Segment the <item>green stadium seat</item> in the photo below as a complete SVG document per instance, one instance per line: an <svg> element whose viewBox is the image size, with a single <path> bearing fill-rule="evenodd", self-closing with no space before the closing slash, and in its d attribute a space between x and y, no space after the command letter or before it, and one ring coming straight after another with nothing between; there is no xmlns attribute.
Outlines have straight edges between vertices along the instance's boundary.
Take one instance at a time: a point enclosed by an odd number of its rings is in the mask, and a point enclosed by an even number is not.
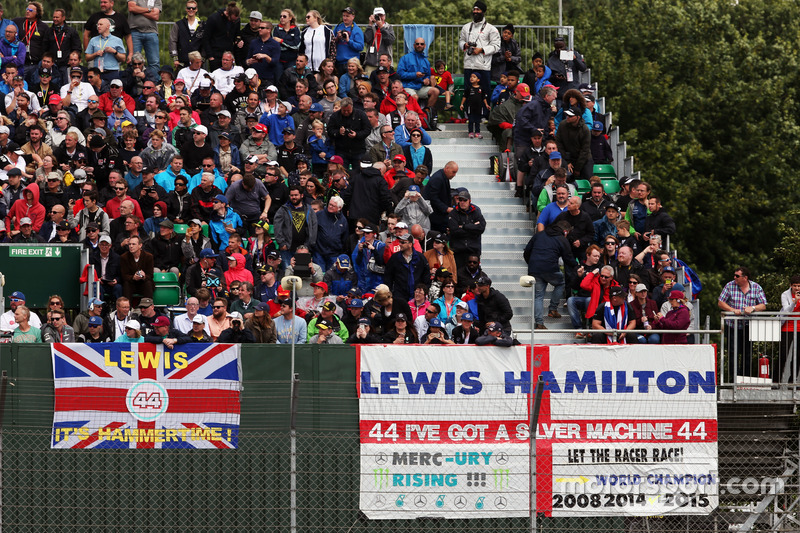
<svg viewBox="0 0 800 533"><path fill-rule="evenodd" d="M613 165L607 164L603 164L597 165L597 164L593 166L593 174L599 177L604 178L610 177L612 178L616 178L616 173L614 169Z"/></svg>
<svg viewBox="0 0 800 533"><path fill-rule="evenodd" d="M174 224L174 229L175 233L181 235L185 235L188 228L188 224Z"/></svg>
<svg viewBox="0 0 800 533"><path fill-rule="evenodd" d="M203 224L202 227L202 232L205 237L209 237L209 225L207 224Z"/></svg>
<svg viewBox="0 0 800 533"><path fill-rule="evenodd" d="M181 290L179 286L175 285L156 285L153 295L153 301L155 306L162 307L178 305L181 301Z"/></svg>
<svg viewBox="0 0 800 533"><path fill-rule="evenodd" d="M601 180L602 182L605 193L610 195L613 194L617 194L621 189L620 184L618 180L614 178L606 178Z"/></svg>
<svg viewBox="0 0 800 533"><path fill-rule="evenodd" d="M173 285L178 285L178 277L175 273L171 272L157 272L159 273L154 273L153 278L156 286Z"/></svg>
<svg viewBox="0 0 800 533"><path fill-rule="evenodd" d="M577 179L575 182L575 186L578 194L581 195L591 190L591 186L588 180Z"/></svg>

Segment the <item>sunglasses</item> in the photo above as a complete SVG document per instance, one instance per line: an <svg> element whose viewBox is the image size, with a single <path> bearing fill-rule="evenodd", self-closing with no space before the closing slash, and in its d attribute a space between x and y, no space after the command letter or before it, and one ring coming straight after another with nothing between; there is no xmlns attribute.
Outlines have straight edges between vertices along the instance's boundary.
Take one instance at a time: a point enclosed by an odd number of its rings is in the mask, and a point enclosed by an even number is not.
<svg viewBox="0 0 800 533"><path fill-rule="evenodd" d="M186 10L189 11L196 11L197 9L197 7L188 7L187 5Z"/></svg>
<svg viewBox="0 0 800 533"><path fill-rule="evenodd" d="M126 187L114 187L114 190L121 191L127 190L126 189Z"/></svg>
<svg viewBox="0 0 800 533"><path fill-rule="evenodd" d="M50 322L57 322L62 319L61 318L61 317L54 317L50 319Z"/></svg>
<svg viewBox="0 0 800 533"><path fill-rule="evenodd" d="M426 313L436 313L438 312L434 309L426 309Z"/></svg>
<svg viewBox="0 0 800 533"><path fill-rule="evenodd" d="M40 78L48 77L52 77L52 74L45 73L41 73L43 74L40 74Z"/></svg>
<svg viewBox="0 0 800 533"><path fill-rule="evenodd" d="M211 306L215 309L225 308L225 306L220 305L218 306Z"/></svg>
<svg viewBox="0 0 800 533"><path fill-rule="evenodd" d="M48 305L62 305L60 301L52 301L48 303L50 304Z"/></svg>
<svg viewBox="0 0 800 533"><path fill-rule="evenodd" d="M611 245L616 245L616 243L612 241L608 241L610 242L605 242L605 244L606 246Z"/></svg>
<svg viewBox="0 0 800 533"><path fill-rule="evenodd" d="M99 103L99 100L87 100L88 103Z"/></svg>
<svg viewBox="0 0 800 533"><path fill-rule="evenodd" d="M85 231L90 232L98 232L99 230L95 228L89 228Z"/></svg>
<svg viewBox="0 0 800 533"><path fill-rule="evenodd" d="M611 279L612 277L613 276L605 275L600 275L599 277L602 279Z"/></svg>

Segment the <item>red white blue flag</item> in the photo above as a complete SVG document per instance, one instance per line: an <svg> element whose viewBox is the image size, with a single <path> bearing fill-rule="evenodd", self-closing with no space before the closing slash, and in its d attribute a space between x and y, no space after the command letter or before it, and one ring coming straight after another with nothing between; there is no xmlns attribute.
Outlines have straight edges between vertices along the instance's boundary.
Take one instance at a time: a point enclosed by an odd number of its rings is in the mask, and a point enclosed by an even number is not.
<svg viewBox="0 0 800 533"><path fill-rule="evenodd" d="M241 366L239 344L192 344L177 345L172 349L159 345L143 343L65 344L55 343L51 348L55 393L53 430L51 436L51 448L156 449L196 448L203 449L229 449L237 447L240 418Z"/></svg>

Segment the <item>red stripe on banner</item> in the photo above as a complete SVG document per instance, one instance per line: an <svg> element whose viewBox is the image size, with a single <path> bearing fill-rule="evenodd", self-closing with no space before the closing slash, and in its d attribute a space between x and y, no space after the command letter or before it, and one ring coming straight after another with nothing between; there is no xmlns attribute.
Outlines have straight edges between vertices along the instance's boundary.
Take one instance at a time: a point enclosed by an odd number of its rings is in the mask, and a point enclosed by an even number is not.
<svg viewBox="0 0 800 533"><path fill-rule="evenodd" d="M230 344L218 344L220 345L215 345L210 348L202 355L191 360L186 367L178 371L172 373L168 376L168 379L181 379L191 373L197 368L220 353L228 349L234 345Z"/></svg>
<svg viewBox="0 0 800 533"><path fill-rule="evenodd" d="M63 387L56 388L54 409L56 412L63 411L99 411L127 413L126 396L128 389L93 387Z"/></svg>
<svg viewBox="0 0 800 533"><path fill-rule="evenodd" d="M145 365L141 364L147 359L141 356L142 352L148 353L146 352L156 353L156 345L149 343L140 343L137 350L139 355L138 360L138 374L139 380L146 379L157 381L157 372L158 370L157 365L151 365L149 364ZM161 359L158 363L162 363Z"/></svg>
<svg viewBox="0 0 800 533"><path fill-rule="evenodd" d="M517 426L523 423L527 429L528 420L440 421L422 420L418 421L374 420L360 420L360 443L382 443L386 444L409 443L512 443L527 442L527 438L517 438ZM507 434L507 438L497 434L502 425Z"/></svg>
<svg viewBox="0 0 800 533"><path fill-rule="evenodd" d="M206 442L210 442L214 446L219 449L229 449L230 447L222 441L210 441L206 440ZM183 424L186 428L193 429L204 429L200 425L192 423L185 423Z"/></svg>
<svg viewBox="0 0 800 533"><path fill-rule="evenodd" d="M155 449L155 439L149 439L146 442L142 440L137 439L135 443L135 447L139 449ZM139 430L155 429L155 421L139 421L137 426Z"/></svg>
<svg viewBox="0 0 800 533"><path fill-rule="evenodd" d="M536 439L536 510L544 513L548 516L552 515L552 440ZM534 346L534 372L536 382L541 372L550 370L550 355L549 346ZM541 402L538 420L539 427L545 423L551 423L550 410L550 392L545 389Z"/></svg>
<svg viewBox="0 0 800 533"><path fill-rule="evenodd" d="M169 413L225 413L238 414L240 410L238 391L219 389L198 389L194 390L178 389L167 389L169 400L167 411Z"/></svg>
<svg viewBox="0 0 800 533"><path fill-rule="evenodd" d="M66 344L58 343L54 343L54 348L62 354L77 362L85 368L93 372L97 377L110 378L113 377L101 368L82 355L68 347Z"/></svg>
<svg viewBox="0 0 800 533"><path fill-rule="evenodd" d="M99 431L98 431L91 434L87 439L80 442L71 447L74 449L81 449L86 448L95 442L99 439ZM126 424L122 422L114 422L104 427L103 429L108 430L114 430Z"/></svg>

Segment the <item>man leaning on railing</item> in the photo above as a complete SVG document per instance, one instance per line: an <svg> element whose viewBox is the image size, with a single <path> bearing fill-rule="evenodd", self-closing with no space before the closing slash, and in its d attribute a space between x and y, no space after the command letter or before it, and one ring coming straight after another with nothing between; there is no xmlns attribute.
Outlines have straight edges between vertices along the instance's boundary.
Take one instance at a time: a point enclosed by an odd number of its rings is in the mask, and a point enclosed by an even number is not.
<svg viewBox="0 0 800 533"><path fill-rule="evenodd" d="M724 312L733 313L733 318L723 316L724 330L727 347L729 368L731 381L735 381L736 374L735 367L741 375L748 375L752 366L752 347L749 339L748 320L734 318L738 316L746 316L766 309L767 300L764 291L760 285L750 280L750 270L745 267L738 267L734 273L734 279L726 284L718 299L718 306ZM737 368L735 362L738 357L739 363Z"/></svg>

